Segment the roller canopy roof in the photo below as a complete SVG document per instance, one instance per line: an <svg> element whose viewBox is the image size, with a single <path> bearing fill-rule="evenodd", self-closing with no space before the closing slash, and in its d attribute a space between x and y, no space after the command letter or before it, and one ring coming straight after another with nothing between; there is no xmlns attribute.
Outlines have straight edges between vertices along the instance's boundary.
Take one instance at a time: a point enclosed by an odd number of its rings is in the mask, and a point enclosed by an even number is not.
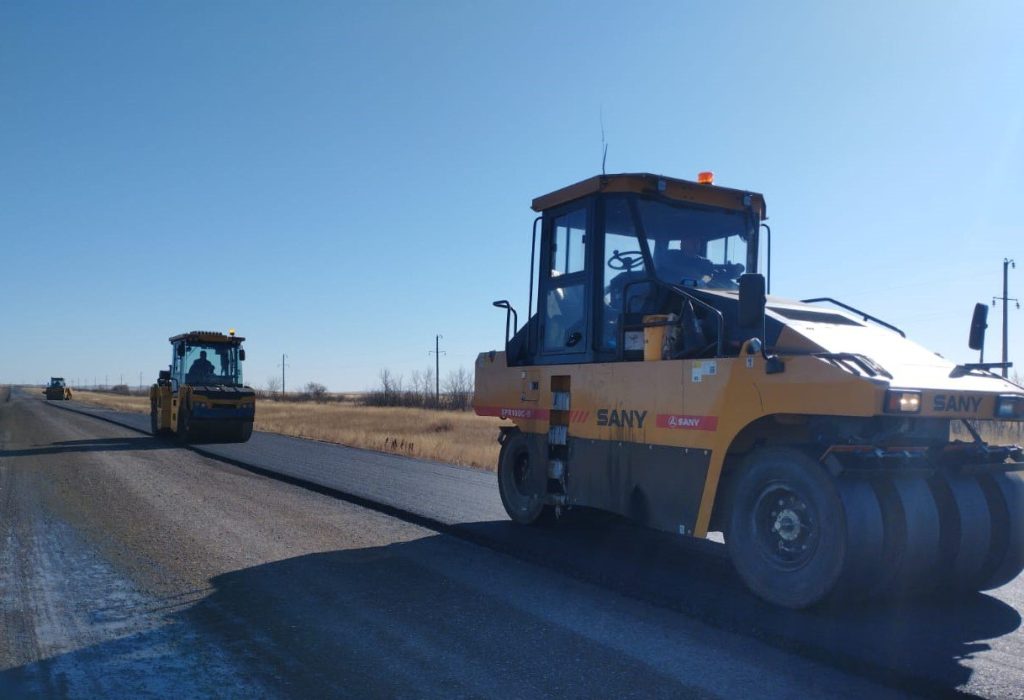
<svg viewBox="0 0 1024 700"><path fill-rule="evenodd" d="M173 343L180 340L184 340L189 342L210 343L239 343L245 340L244 337L229 335L214 331L192 331L185 333L176 335L169 338L169 341Z"/></svg>
<svg viewBox="0 0 1024 700"><path fill-rule="evenodd" d="M689 202L737 210L744 210L750 207L763 219L767 218L764 197L758 193L721 187L646 173L598 175L533 199L532 210L540 212L595 193L630 193L651 194L682 202Z"/></svg>

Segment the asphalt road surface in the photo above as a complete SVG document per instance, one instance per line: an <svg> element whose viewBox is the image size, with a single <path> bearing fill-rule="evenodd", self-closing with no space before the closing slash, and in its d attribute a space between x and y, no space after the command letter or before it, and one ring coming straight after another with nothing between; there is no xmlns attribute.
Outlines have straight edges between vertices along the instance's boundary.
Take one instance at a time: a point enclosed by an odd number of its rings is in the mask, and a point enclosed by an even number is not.
<svg viewBox="0 0 1024 700"><path fill-rule="evenodd" d="M56 402L15 390L0 408L0 697L82 697L543 697L885 697L969 694L987 697L1024 697L1024 580L969 598L795 612L770 608L746 593L719 546L655 533L609 518L577 518L548 529L518 528L504 517L492 474L257 432L248 444L183 448L148 435L148 417Z"/></svg>

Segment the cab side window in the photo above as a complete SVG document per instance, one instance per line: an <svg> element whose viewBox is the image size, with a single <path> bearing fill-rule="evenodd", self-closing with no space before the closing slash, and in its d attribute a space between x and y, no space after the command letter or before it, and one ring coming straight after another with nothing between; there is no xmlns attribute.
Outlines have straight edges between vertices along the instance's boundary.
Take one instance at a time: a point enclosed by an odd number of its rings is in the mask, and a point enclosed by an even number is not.
<svg viewBox="0 0 1024 700"><path fill-rule="evenodd" d="M551 273L555 276L565 275L584 271L585 262L586 230L587 218L585 209L579 209L557 217L554 221L551 252Z"/></svg>
<svg viewBox="0 0 1024 700"><path fill-rule="evenodd" d="M172 346L172 359L171 374L172 378L176 380L177 384L183 384L185 379L185 373L183 356L179 355L179 351L178 346L183 344L183 340Z"/></svg>
<svg viewBox="0 0 1024 700"><path fill-rule="evenodd" d="M544 318L543 350L547 352L575 352L585 350L586 320L585 271L587 236L587 208L581 207L556 217L553 221L547 258L549 262L547 292L542 302Z"/></svg>

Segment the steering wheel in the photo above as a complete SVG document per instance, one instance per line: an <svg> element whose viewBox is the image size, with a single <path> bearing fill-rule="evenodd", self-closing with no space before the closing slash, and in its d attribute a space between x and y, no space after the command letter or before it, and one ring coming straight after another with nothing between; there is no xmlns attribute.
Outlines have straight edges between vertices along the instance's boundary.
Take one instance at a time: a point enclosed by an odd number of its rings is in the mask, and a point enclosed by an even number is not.
<svg viewBox="0 0 1024 700"><path fill-rule="evenodd" d="M622 252L614 250L612 256L607 260L607 265L610 269L618 271L628 271L643 265L643 256L641 251L626 251Z"/></svg>

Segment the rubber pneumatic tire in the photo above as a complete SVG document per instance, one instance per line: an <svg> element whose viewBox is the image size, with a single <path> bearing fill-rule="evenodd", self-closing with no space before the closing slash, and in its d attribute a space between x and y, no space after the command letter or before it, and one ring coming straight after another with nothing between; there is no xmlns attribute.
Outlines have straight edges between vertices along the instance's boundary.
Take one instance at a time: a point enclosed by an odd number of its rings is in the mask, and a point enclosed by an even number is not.
<svg viewBox="0 0 1024 700"><path fill-rule="evenodd" d="M515 432L504 443L499 456L497 473L499 492L504 508L511 519L518 523L528 525L550 520L554 509L544 503L547 472L546 466L531 452L528 437L520 432Z"/></svg>
<svg viewBox="0 0 1024 700"><path fill-rule="evenodd" d="M798 450L786 448L764 448L755 451L746 459L735 482L726 541L731 560L746 585L757 595L768 602L794 609L805 608L821 601L831 593L842 574L847 548L847 529L842 502L835 482L817 462Z"/></svg>
<svg viewBox="0 0 1024 700"><path fill-rule="evenodd" d="M248 441L251 437L253 430L253 423L246 421L239 426L237 432L237 441L243 443Z"/></svg>

